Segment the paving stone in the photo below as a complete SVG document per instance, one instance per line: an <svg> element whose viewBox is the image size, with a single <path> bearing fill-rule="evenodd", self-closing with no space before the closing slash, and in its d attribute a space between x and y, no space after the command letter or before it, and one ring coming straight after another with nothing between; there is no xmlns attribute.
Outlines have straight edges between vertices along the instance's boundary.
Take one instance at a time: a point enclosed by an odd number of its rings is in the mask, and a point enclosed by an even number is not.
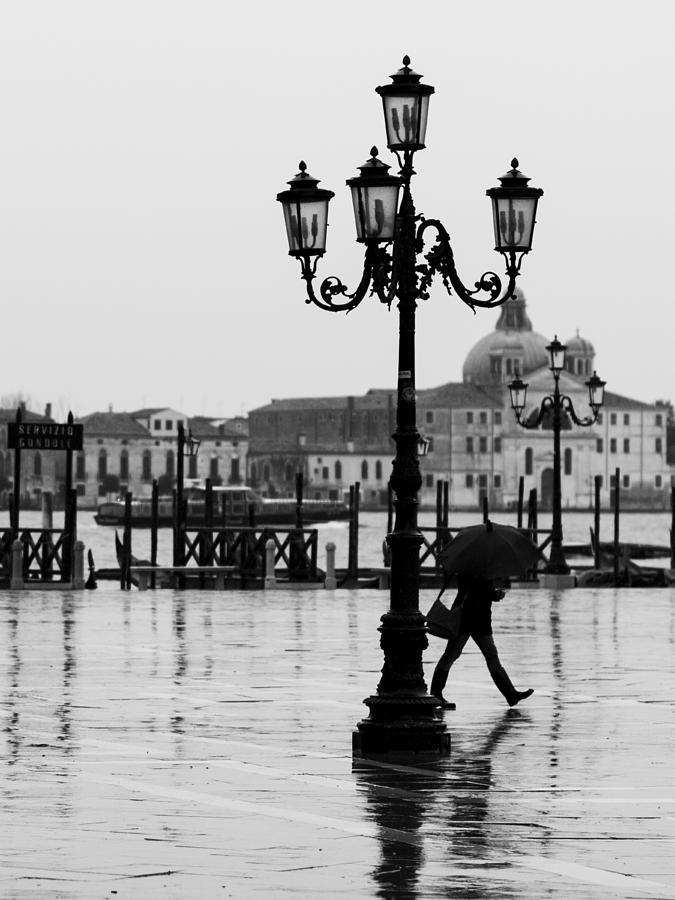
<svg viewBox="0 0 675 900"><path fill-rule="evenodd" d="M675 898L675 782L672 750L675 736L675 592L670 590L512 591L494 612L495 637L504 663L518 687L535 687L535 695L511 711L493 686L478 650L470 644L452 671L446 694L457 702L457 711L444 713L452 735L451 756L419 765L351 759L351 732L367 711L361 701L376 689L382 662L377 625L389 602L385 592L121 592L110 584L75 595L28 592L0 596L0 770L0 896L9 900L48 898L328 897L445 898ZM424 659L427 681L444 644L432 637ZM430 607L434 595L423 592L421 607Z"/></svg>

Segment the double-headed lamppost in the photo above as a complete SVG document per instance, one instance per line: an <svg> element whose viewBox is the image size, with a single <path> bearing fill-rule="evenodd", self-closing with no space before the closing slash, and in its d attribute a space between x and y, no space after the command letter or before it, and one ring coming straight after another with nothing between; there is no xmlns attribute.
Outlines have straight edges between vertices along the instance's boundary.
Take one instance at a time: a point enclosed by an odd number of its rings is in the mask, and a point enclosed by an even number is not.
<svg viewBox="0 0 675 900"><path fill-rule="evenodd" d="M523 428L530 429L538 428L546 415L550 417L553 431L554 447L553 472L553 493L551 547L546 573L558 576L567 576L570 571L565 559L563 547L561 473L561 463L560 440L564 410L578 426L588 427L597 422L599 413L604 401L604 390L606 382L600 379L595 372L586 383L592 416L583 418L577 417L571 397L560 393L559 383L560 373L565 367L566 346L559 342L557 336L546 348L549 354L551 371L554 378L554 393L543 398L539 410L535 416L524 417L523 413L526 403L527 384L522 381L519 375L508 385L511 397L511 404L515 414L517 423Z"/></svg>
<svg viewBox="0 0 675 900"><path fill-rule="evenodd" d="M183 423L179 422L177 428L176 493L176 505L173 550L173 566L183 565L183 546L184 506L184 458L189 457L197 457L200 441L194 438L190 428L186 436Z"/></svg>
<svg viewBox="0 0 675 900"><path fill-rule="evenodd" d="M346 181L351 190L358 242L366 246L361 282L352 294L337 276L326 277L315 292L314 282L318 260L325 252L329 200L334 192L319 188L301 161L298 174L288 182L290 188L276 195L283 208L290 255L299 259L309 302L329 312L351 311L372 293L388 307L397 299L399 312L398 384L395 441L396 450L390 483L395 494L395 520L393 532L386 537L391 551L390 609L381 618L380 632L384 661L377 694L364 700L370 716L359 723L354 736L354 755L421 752L443 753L449 750L449 735L438 711L438 701L428 694L423 675L422 654L427 645L425 619L419 609L419 551L422 540L417 524L417 493L421 486L416 417L415 374L415 312L418 301L427 298L434 275L440 275L447 290L473 309L497 307L512 297L523 257L531 248L537 203L543 191L530 186L514 158L511 169L500 179L501 185L486 191L492 201L496 250L505 255L507 280L505 289L495 272L486 272L469 291L458 277L448 234L441 222L416 214L410 188L415 152L424 148L429 99L435 88L422 83L406 55L391 83L375 89L382 98L388 147L397 157L400 175L392 176L373 146L370 158L359 168L360 174ZM424 239L428 230L434 230L437 240L425 254Z"/></svg>

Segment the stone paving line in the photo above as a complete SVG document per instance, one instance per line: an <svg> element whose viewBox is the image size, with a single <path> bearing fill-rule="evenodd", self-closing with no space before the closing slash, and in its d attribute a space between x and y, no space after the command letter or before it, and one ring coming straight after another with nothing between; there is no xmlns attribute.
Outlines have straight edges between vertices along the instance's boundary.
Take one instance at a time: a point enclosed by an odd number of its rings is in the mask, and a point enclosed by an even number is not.
<svg viewBox="0 0 675 900"><path fill-rule="evenodd" d="M510 711L493 687L477 648L470 644L454 670L446 692L459 706L445 715L453 738L450 757L418 765L351 759L351 731L367 711L361 701L375 690L382 662L377 625L389 602L385 592L124 592L110 586L79 594L0 594L0 768L0 898L11 900L34 898L350 897L415 898L675 898L675 782L672 750L675 737L675 592L670 590L512 591L494 612L495 639L516 686L536 688L531 700ZM444 644L432 637L424 659L427 681ZM430 606L435 594L423 591L421 607Z"/></svg>

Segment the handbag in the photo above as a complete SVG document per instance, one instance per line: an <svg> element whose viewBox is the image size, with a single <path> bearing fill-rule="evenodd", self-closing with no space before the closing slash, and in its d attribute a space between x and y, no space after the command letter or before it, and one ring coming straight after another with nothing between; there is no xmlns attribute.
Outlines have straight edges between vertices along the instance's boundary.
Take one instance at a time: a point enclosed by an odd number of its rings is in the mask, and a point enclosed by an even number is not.
<svg viewBox="0 0 675 900"><path fill-rule="evenodd" d="M453 640L459 635L464 599L450 610L440 599L445 590L445 585L426 615L427 630L431 635L448 640Z"/></svg>

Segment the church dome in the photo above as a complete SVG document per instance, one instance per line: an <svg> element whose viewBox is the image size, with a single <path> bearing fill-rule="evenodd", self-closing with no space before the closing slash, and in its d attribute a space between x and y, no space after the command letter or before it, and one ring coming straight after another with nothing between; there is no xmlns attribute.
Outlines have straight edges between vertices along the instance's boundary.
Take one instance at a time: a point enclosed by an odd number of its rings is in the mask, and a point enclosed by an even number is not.
<svg viewBox="0 0 675 900"><path fill-rule="evenodd" d="M534 331L526 309L526 298L520 290L517 295L502 306L500 316L494 331L480 339L468 353L463 366L463 382L482 385L500 384L514 377L516 370L522 375L548 364L549 358L546 347L549 342L544 336Z"/></svg>
<svg viewBox="0 0 675 900"><path fill-rule="evenodd" d="M577 328L576 335L565 342L567 348L566 355L566 368L571 373L580 376L590 375L592 373L595 351L592 343L587 339L581 337Z"/></svg>
<svg viewBox="0 0 675 900"><path fill-rule="evenodd" d="M577 328L576 335L565 342L567 349L567 355L576 355L589 356L593 357L595 353L594 347L591 341L580 336L579 330Z"/></svg>

